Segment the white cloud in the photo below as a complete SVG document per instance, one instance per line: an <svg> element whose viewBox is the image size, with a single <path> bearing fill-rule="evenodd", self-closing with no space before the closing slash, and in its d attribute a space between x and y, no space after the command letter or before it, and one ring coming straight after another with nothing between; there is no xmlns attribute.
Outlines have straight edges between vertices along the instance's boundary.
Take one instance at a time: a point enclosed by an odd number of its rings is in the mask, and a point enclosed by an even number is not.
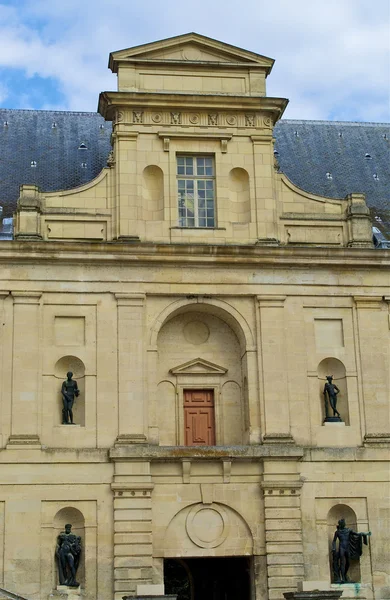
<svg viewBox="0 0 390 600"><path fill-rule="evenodd" d="M178 0L150 0L145 2L110 0L70 0L60 3L47 0L25 0L23 9L0 5L0 66L22 68L29 76L56 77L66 100L65 108L73 110L95 110L99 92L104 89L115 89L116 79L107 69L108 53L112 51L194 30L204 34L275 58L276 62L268 84L268 94L291 98L285 117L322 119L355 117L367 121L389 119L390 55L390 5L388 0L375 0L370 4L365 0L276 0L271 3L264 0L201 0L186 4Z"/></svg>

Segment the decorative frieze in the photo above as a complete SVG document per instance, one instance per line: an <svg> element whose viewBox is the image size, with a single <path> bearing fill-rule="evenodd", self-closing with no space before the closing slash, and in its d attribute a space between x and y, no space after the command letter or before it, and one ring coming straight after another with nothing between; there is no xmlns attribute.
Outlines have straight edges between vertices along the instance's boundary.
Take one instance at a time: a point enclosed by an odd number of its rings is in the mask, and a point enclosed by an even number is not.
<svg viewBox="0 0 390 600"><path fill-rule="evenodd" d="M145 111L141 107L134 110L124 110L115 112L114 125L121 124L134 126L135 125L157 125L161 124L165 126L211 127L238 128L254 128L262 130L271 130L273 125L272 119L263 113L246 113L237 111L233 112L198 112L190 111L186 112L178 111L157 111L149 110Z"/></svg>

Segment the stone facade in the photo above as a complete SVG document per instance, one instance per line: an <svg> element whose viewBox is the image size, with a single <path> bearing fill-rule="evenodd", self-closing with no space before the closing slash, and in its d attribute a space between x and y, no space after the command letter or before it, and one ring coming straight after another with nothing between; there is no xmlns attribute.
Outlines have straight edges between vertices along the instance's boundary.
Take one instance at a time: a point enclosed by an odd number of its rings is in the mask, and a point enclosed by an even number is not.
<svg viewBox="0 0 390 600"><path fill-rule="evenodd" d="M194 34L187 35L111 54L109 67L118 74L118 92L102 92L98 110L113 123L113 149L106 168L91 184L70 191L46 193L33 186L22 186L16 217L15 241L1 243L0 307L2 328L0 342L1 460L0 483L0 581L4 588L33 600L45 600L59 594L54 555L56 537L67 522L82 539L83 553L78 574L85 600L120 600L124 596L174 594L164 584L164 564L174 561L195 572L201 558L211 573L215 565L236 564L251 591L239 600L282 600L284 592L339 587L330 580L330 543L339 518L358 531L372 531L370 546L349 572L356 584L343 587L345 597L369 600L390 598L388 542L390 530L389 477L390 410L389 399L389 251L372 249L371 223L363 195L353 193L339 201L316 196L294 187L274 163L272 130L288 101L266 96L265 85L273 60ZM74 412L75 426L61 425L61 384L70 369L81 388ZM325 423L323 386L330 373L340 389L338 406L343 422ZM213 405L192 415L185 407L187 391L212 393ZM204 434L191 430L193 445L188 445L188 429L203 427L206 411L215 444L195 443ZM209 160L209 173L191 171L198 158ZM213 189L205 215L201 203L203 189ZM178 158L188 159L183 175ZM191 182L181 194L180 181Z"/></svg>

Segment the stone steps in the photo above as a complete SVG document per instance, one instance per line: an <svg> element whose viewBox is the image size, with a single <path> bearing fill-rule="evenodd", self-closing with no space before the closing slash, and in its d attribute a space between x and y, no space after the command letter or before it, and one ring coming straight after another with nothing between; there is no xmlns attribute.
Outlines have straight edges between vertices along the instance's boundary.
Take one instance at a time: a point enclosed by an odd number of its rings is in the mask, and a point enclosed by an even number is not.
<svg viewBox="0 0 390 600"><path fill-rule="evenodd" d="M27 600L26 598L8 591L1 588L0 589L0 600Z"/></svg>

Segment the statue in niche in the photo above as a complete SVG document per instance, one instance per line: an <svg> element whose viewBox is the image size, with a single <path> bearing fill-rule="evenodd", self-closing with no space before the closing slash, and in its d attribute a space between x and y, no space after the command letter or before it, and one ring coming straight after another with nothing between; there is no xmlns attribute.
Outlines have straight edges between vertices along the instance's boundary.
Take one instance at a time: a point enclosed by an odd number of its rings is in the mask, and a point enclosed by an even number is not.
<svg viewBox="0 0 390 600"><path fill-rule="evenodd" d="M330 376L326 376L327 381L325 384L324 389L325 415L325 421L332 422L341 422L340 414L337 409L337 396L340 392L340 391L336 384L333 383L333 376L329 375ZM328 405L328 401L330 406L333 411L333 416L331 417L329 416Z"/></svg>
<svg viewBox="0 0 390 600"><path fill-rule="evenodd" d="M65 531L60 533L57 539L56 551L55 552L58 568L59 581L60 585L65 585L71 587L79 587L80 584L76 581L76 575L80 561L81 551L81 537L76 535L71 532L72 526L71 524L65 524Z"/></svg>
<svg viewBox="0 0 390 600"><path fill-rule="evenodd" d="M79 396L79 391L78 386L76 381L72 379L73 373L69 371L67 374L67 380L64 381L62 385L61 392L63 401L62 418L62 424L73 424L73 406L75 398Z"/></svg>
<svg viewBox="0 0 390 600"><path fill-rule="evenodd" d="M362 541L366 546L368 543L368 537L371 536L371 532L363 533L358 533L346 527L345 519L343 518L338 521L337 529L334 535L332 546L332 566L334 583L350 583L347 576L350 565L350 560L358 560L362 554Z"/></svg>

